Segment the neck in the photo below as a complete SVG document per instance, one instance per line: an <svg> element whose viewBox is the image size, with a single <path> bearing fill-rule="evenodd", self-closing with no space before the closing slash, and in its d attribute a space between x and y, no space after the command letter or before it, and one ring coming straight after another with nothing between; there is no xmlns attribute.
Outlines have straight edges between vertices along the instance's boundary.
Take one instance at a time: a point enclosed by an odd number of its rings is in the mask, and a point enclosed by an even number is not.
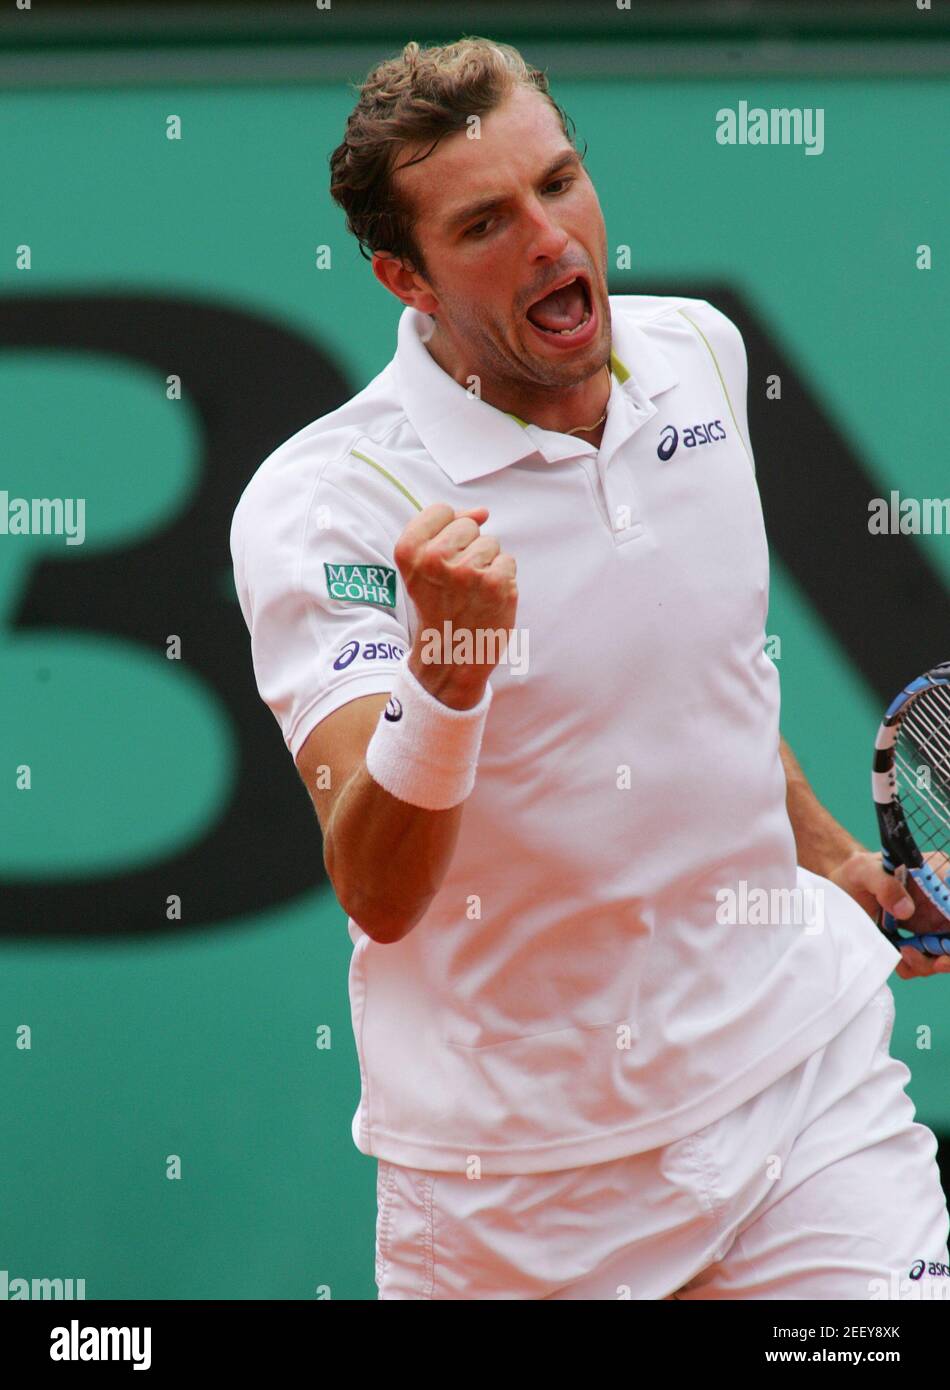
<svg viewBox="0 0 950 1390"><path fill-rule="evenodd" d="M606 409L611 390L610 364L605 364L582 382L566 386L536 386L495 378L486 372L480 376L480 399L500 410L514 415L543 429L559 432L572 432L573 436L599 447L606 423L598 419ZM441 368L462 386L469 388L473 373L470 356L466 361L455 345L445 340L436 326L426 343L429 353ZM596 426L588 431L579 427L596 421Z"/></svg>

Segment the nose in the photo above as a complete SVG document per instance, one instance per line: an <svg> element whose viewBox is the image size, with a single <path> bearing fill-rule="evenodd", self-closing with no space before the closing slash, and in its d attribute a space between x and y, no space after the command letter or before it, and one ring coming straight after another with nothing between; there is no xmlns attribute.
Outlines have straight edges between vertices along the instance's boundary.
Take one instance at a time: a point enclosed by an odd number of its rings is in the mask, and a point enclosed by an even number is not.
<svg viewBox="0 0 950 1390"><path fill-rule="evenodd" d="M540 199L534 199L529 206L528 215L533 231L533 237L531 245L531 258L556 260L562 257L569 243L569 236L550 215L548 209Z"/></svg>

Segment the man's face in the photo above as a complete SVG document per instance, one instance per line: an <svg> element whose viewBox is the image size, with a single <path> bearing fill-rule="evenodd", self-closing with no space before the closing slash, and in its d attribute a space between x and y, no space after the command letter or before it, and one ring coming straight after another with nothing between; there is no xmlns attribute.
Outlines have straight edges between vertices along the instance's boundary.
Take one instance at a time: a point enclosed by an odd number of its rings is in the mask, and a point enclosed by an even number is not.
<svg viewBox="0 0 950 1390"><path fill-rule="evenodd" d="M396 171L397 186L417 212L414 233L426 262L426 276L414 277L424 292L411 300L421 311L434 314L440 341L449 343L459 363L477 375L539 388L579 384L601 369L610 356L610 321L606 279L606 235L601 209L593 184L563 133L556 112L539 92L519 86L503 104L480 119L480 139L461 132L443 138L432 154L418 164ZM537 301L572 279L575 284L541 306ZM396 165L423 147L402 151Z"/></svg>

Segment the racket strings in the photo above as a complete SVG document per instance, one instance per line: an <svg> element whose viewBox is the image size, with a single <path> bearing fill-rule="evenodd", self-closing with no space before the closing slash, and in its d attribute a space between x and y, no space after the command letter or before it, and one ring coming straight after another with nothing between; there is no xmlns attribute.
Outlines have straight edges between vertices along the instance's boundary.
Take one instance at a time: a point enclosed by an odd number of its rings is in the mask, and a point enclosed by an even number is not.
<svg viewBox="0 0 950 1390"><path fill-rule="evenodd" d="M922 760L919 751L908 756L900 749L895 749L895 759L899 796L906 815L909 807L913 809L918 824L925 818L929 818L937 828L936 833L950 835L950 789L941 786L932 775L932 769Z"/></svg>
<svg viewBox="0 0 950 1390"><path fill-rule="evenodd" d="M946 782L950 783L950 697L942 687L937 687L912 704L905 717L908 732L924 749Z"/></svg>
<svg viewBox="0 0 950 1390"><path fill-rule="evenodd" d="M939 856L939 864L934 865L942 877L946 878L950 869L950 831L939 818L934 817L926 806L917 801L908 806L906 798L902 798L902 805L911 837L924 857L935 855Z"/></svg>
<svg viewBox="0 0 950 1390"><path fill-rule="evenodd" d="M899 732L913 740L929 764L938 771L946 786L950 786L950 698L941 687L929 691L911 704L901 724Z"/></svg>
<svg viewBox="0 0 950 1390"><path fill-rule="evenodd" d="M950 855L950 699L943 688L938 687L915 699L901 722L894 750L894 763L899 797L912 837L923 854L935 852Z"/></svg>
<svg viewBox="0 0 950 1390"><path fill-rule="evenodd" d="M921 706L918 711L913 704L908 712L912 717L912 730L915 726L919 720L930 733L930 739L935 749L943 751L941 772L950 782L950 694L945 687L936 687L915 703Z"/></svg>

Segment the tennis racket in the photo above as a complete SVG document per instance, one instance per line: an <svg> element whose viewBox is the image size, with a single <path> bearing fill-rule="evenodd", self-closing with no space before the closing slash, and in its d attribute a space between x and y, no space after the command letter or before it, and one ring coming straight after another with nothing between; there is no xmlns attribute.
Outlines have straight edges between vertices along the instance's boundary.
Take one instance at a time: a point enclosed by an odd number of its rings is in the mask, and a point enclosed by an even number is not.
<svg viewBox="0 0 950 1390"><path fill-rule="evenodd" d="M871 786L879 825L884 870L908 886L909 878L936 912L928 913L939 925L941 917L946 921L946 932L901 934L901 925L889 912L880 911L877 925L896 947L912 946L929 956L950 955L950 661L911 682L888 707L876 737ZM917 915L926 903L919 900Z"/></svg>

